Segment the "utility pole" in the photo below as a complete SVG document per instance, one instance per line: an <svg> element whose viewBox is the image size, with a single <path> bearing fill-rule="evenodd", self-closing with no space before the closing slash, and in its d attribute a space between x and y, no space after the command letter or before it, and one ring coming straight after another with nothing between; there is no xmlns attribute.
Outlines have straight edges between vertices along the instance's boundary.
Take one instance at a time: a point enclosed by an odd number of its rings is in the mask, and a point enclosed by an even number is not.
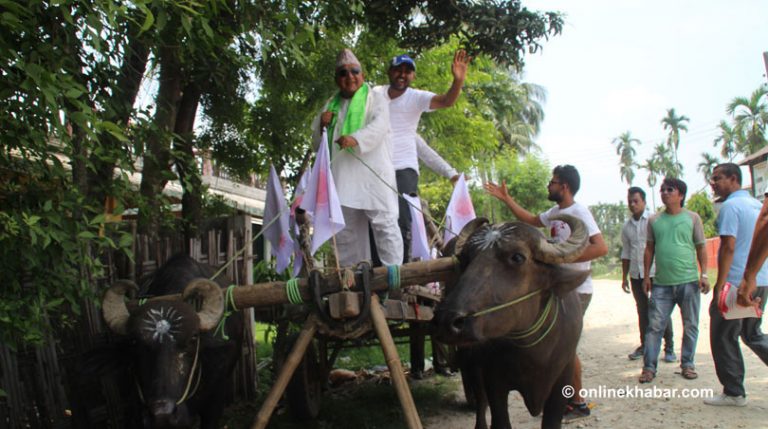
<svg viewBox="0 0 768 429"><path fill-rule="evenodd" d="M765 74L767 81L768 79L768 51L764 52L763 53L764 64L766 69L766 74Z"/></svg>

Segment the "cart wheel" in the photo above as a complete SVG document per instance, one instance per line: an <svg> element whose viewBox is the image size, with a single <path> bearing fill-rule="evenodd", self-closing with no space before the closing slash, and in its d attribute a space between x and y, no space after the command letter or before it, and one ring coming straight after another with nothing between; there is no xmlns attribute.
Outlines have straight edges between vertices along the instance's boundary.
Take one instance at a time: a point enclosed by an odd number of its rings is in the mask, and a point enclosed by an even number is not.
<svg viewBox="0 0 768 429"><path fill-rule="evenodd" d="M297 367L286 389L286 398L291 413L297 420L306 421L315 419L319 413L323 383L320 366L317 356L315 341L313 340L308 347L301 361ZM287 346L286 355L297 339L297 335L291 335L286 342Z"/></svg>

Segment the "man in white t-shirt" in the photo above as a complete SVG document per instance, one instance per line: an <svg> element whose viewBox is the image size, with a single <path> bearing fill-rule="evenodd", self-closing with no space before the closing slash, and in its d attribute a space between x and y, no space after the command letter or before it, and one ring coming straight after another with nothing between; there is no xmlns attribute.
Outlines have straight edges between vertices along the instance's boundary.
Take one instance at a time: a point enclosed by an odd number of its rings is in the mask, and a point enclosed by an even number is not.
<svg viewBox="0 0 768 429"><path fill-rule="evenodd" d="M451 68L454 79L450 88L444 95L409 87L416 77L416 65L413 59L406 54L394 57L390 62L388 69L389 85L376 86L373 91L381 93L389 100L392 160L395 169L398 192L414 196L418 194L419 159L437 173L455 182L458 178L458 173L425 142L417 133L418 124L423 113L453 106L457 100L466 77L467 68L471 58L462 50L458 50L455 54ZM410 262L411 225L412 221L408 204L403 198L399 198L399 223L404 243L404 262Z"/></svg>
<svg viewBox="0 0 768 429"><path fill-rule="evenodd" d="M406 54L394 57L390 62L388 70L389 84L375 87L373 91L383 94L389 101L392 159L395 170L398 193L413 196L418 196L419 159L423 161L430 169L454 182L459 178L458 172L433 150L416 132L422 113L453 106L460 94L471 58L462 50L458 50L455 54L452 65L453 83L444 95L409 87L416 76L416 65L413 59ZM424 363L424 326L413 326L410 338L411 364L411 376L418 379L423 377ZM399 208L398 224L403 241L403 262L409 262L411 258L411 233L413 221L408 203L402 196L398 198ZM435 354L438 346L433 343L433 359L436 373L449 374L449 370L441 365L440 356Z"/></svg>
<svg viewBox="0 0 768 429"><path fill-rule="evenodd" d="M601 233L590 211L584 206L574 201L574 197L580 186L580 177L576 168L570 165L562 165L554 168L551 179L548 184L548 199L556 203L553 207L537 216L523 208L508 194L505 181L500 186L493 183L485 183L485 188L488 193L505 203L519 220L536 227L544 227L549 228L551 237L560 242L567 240L571 233L569 226L565 222L550 219L555 216L562 214L574 216L584 222L589 234L589 243L577 261L564 265L577 270L589 270L591 266L591 261L607 254L608 250ZM575 393L569 404L564 419L569 420L590 415L590 409L578 392L582 387L580 359L576 356L573 382L572 383ZM582 306L582 312L585 313L591 299L593 291L592 279L590 275L577 289Z"/></svg>

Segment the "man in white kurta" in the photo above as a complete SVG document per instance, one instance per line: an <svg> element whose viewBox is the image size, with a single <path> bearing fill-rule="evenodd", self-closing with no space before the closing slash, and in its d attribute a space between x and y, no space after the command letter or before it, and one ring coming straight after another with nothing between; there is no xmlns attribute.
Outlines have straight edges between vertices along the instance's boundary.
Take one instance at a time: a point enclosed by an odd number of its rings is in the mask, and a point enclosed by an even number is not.
<svg viewBox="0 0 768 429"><path fill-rule="evenodd" d="M370 222L381 263L388 265L398 265L402 263L403 245L397 221L398 207L394 169L391 156L389 112L388 100L365 86L363 73L359 62L351 51L345 49L338 55L335 78L340 92L329 100L312 124L314 148L322 144L330 144L331 167L346 226L336 237L340 265L351 266L361 261L371 259L368 226ZM358 91L367 91L361 128L344 135L345 121L354 120L348 113ZM328 127L331 143L322 140L323 127Z"/></svg>

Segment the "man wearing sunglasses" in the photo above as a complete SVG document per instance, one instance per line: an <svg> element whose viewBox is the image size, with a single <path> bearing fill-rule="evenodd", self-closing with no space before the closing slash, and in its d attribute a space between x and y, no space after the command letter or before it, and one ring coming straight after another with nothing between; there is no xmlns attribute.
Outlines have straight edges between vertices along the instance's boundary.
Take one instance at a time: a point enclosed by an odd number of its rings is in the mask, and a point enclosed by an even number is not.
<svg viewBox="0 0 768 429"><path fill-rule="evenodd" d="M650 293L649 314L649 322L646 332L643 370L639 378L639 383L649 383L655 378L662 337L675 304L680 308L684 330L681 357L681 376L690 380L698 377L695 367L694 360L698 335L698 325L701 293L707 293L710 288L706 272L707 258L702 221L698 214L683 208L687 189L685 182L675 178L665 178L661 186L661 200L665 206L665 210L651 217L648 223L647 241L644 258L643 288L646 294ZM655 260L655 275L651 281L650 270ZM698 265L702 271L699 275Z"/></svg>
<svg viewBox="0 0 768 429"><path fill-rule="evenodd" d="M322 111L314 120L312 126L314 147L324 144L330 145L331 167L346 226L336 237L340 264L347 267L371 258L368 229L370 225L381 262L386 265L400 265L402 261L402 241L397 222L397 196L393 190L396 186L394 169L391 158L389 114L388 103L384 96L371 90L365 82L360 62L348 48L338 54L334 75L339 92L329 99ZM322 141L323 129L327 130L328 141Z"/></svg>
<svg viewBox="0 0 768 429"><path fill-rule="evenodd" d="M433 150L417 132L418 126L422 113L428 112L453 106L458 98L465 80L468 66L471 59L464 50L459 50L455 53L451 68L453 79L452 85L446 93L439 95L429 91L411 88L411 84L416 77L416 63L408 54L397 55L390 61L388 71L389 85L375 86L374 91L383 95L389 102L390 123L393 158L398 193L410 195L414 197L418 195L419 160L425 163L430 169L454 182L459 178L458 172ZM403 262L409 262L411 258L412 224L411 210L407 201L402 196L398 198L399 212L398 222L403 242ZM424 362L424 335L417 325L410 337L411 361L411 377L418 379L423 378ZM444 375L449 375L450 371L439 363L441 357L436 355L432 357L435 364L435 371ZM435 353L437 347L432 347Z"/></svg>

